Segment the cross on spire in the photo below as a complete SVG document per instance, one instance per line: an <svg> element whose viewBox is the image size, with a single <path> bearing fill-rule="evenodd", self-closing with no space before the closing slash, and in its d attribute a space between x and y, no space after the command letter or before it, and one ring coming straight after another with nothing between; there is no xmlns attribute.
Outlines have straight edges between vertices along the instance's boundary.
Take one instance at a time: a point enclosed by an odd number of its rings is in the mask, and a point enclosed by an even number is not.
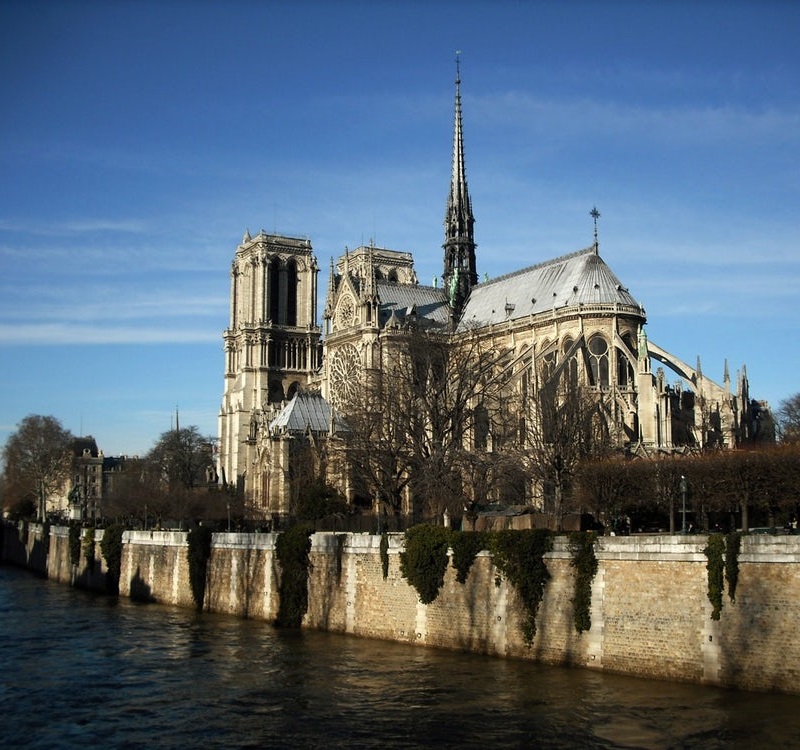
<svg viewBox="0 0 800 750"><path fill-rule="evenodd" d="M596 254L598 250L598 220L601 216L601 214L595 205L590 212L590 216L593 218L594 226L594 245Z"/></svg>

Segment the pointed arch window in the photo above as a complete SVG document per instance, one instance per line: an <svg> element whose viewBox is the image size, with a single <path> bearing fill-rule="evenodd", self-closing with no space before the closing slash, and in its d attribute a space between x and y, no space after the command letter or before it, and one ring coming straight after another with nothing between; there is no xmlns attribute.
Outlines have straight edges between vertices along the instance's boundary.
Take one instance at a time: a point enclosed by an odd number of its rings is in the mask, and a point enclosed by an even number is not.
<svg viewBox="0 0 800 750"><path fill-rule="evenodd" d="M578 371L579 373L578 357L575 353L566 364L566 369L565 371L568 382L571 387L576 387L578 384ZM571 337L566 337L563 342L562 350L565 357L568 355L574 344L574 342Z"/></svg>
<svg viewBox="0 0 800 750"><path fill-rule="evenodd" d="M626 354L621 348L617 348L616 352L617 364L617 383L621 388L626 388L632 385L634 381L634 371ZM623 340L630 351L635 351L631 336L625 333Z"/></svg>
<svg viewBox="0 0 800 750"><path fill-rule="evenodd" d="M280 283L279 279L280 271L280 261L278 257L273 257L269 264L269 315L273 324L279 324L279 319L280 303L279 297Z"/></svg>
<svg viewBox="0 0 800 750"><path fill-rule="evenodd" d="M292 259L287 263L287 289L286 312L286 324L290 326L297 326L297 300L298 274L296 262Z"/></svg>
<svg viewBox="0 0 800 750"><path fill-rule="evenodd" d="M599 335L595 335L590 338L588 344L589 356L592 378L592 384L598 387L605 388L609 388L609 346L605 339Z"/></svg>

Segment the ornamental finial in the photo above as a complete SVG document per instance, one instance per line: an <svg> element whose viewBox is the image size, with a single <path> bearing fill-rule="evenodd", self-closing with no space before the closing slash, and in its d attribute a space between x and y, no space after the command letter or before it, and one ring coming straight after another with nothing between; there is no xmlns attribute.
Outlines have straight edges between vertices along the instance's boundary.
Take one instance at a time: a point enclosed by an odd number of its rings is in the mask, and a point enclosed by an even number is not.
<svg viewBox="0 0 800 750"><path fill-rule="evenodd" d="M594 224L594 243L595 253L599 252L598 251L598 220L601 216L601 214L595 205L590 212L590 216L593 218Z"/></svg>

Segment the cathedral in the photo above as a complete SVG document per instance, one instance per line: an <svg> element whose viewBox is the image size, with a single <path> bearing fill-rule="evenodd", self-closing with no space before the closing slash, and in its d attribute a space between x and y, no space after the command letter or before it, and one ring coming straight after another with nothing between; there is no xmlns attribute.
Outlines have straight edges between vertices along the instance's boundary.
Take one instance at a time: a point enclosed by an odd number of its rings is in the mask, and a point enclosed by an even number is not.
<svg viewBox="0 0 800 750"><path fill-rule="evenodd" d="M490 280L479 279L473 210L466 177L460 75L456 76L451 180L445 209L442 282L429 287L418 283L412 254L370 245L348 250L329 267L321 328L317 320L317 289L319 269L309 240L269 234L245 235L231 265L230 323L223 335L225 354L224 392L219 417L219 475L222 482L240 489L254 514L287 515L297 483L320 473L351 502L359 490L347 468L348 400L370 374L386 372L412 331L439 332L453 342L470 338L502 364L504 387L517 394L561 378L590 389L604 403L603 412L619 448L640 455L690 451L712 446L732 448L755 438L761 412L751 399L744 366L732 382L726 361L721 385L704 376L699 359L693 367L646 338L646 311L600 256L595 208L590 213L596 223L592 245ZM528 489L516 502L537 504L537 494ZM489 450L475 429L463 438ZM679 377L670 384L664 367Z"/></svg>

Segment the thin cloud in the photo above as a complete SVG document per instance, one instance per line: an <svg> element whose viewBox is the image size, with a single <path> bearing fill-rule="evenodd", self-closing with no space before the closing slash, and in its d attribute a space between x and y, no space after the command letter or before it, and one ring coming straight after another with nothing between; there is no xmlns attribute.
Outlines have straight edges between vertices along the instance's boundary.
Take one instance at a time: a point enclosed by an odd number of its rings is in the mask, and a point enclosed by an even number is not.
<svg viewBox="0 0 800 750"><path fill-rule="evenodd" d="M505 93L475 96L470 103L474 125L492 128L506 126L531 132L545 132L552 136L574 138L580 132L595 138L601 135L619 137L635 134L646 140L659 140L699 143L715 142L719 139L751 142L754 138L772 143L795 141L800 124L800 110L793 108L780 109L776 106L748 109L726 105L684 105L662 106L630 105L587 97L567 99L544 98L524 91L509 91Z"/></svg>
<svg viewBox="0 0 800 750"><path fill-rule="evenodd" d="M18 345L89 344L93 345L110 344L159 344L182 343L208 343L221 341L218 330L175 328L171 326L155 327L128 327L102 324L94 326L63 324L55 323L8 325L0 323L0 345Z"/></svg>
<svg viewBox="0 0 800 750"><path fill-rule="evenodd" d="M126 219L96 218L87 217L78 219L43 223L14 219L0 218L0 231L23 233L28 236L47 237L57 237L66 234L78 234L100 232L117 232L143 234L151 230L150 223L144 220L133 218Z"/></svg>

